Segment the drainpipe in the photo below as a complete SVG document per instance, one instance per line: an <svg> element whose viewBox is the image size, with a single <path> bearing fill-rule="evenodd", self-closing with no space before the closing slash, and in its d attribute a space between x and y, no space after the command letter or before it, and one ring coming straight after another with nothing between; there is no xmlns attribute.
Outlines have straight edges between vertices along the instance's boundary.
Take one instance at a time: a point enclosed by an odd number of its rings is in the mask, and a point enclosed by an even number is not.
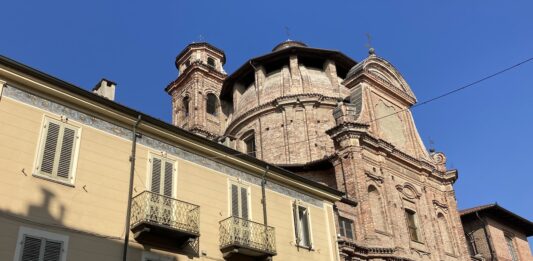
<svg viewBox="0 0 533 261"><path fill-rule="evenodd" d="M491 259L492 261L496 261L497 259L495 255L495 253L493 249L492 244L489 237L487 229L487 224L485 220L480 217L478 212L476 210L476 216L481 222L483 226L484 234L487 241L488 247L491 255Z"/></svg>
<svg viewBox="0 0 533 261"><path fill-rule="evenodd" d="M263 217L265 228L265 230L268 224L267 219L266 196L266 191L265 193L266 187L265 189L267 181L266 180L266 176L269 170L269 166L267 165L264 173L262 179L261 188L262 186L262 195L263 213Z"/></svg>
<svg viewBox="0 0 533 261"><path fill-rule="evenodd" d="M133 127L132 144L132 150L130 158L130 171L129 188L127 208L125 235L123 253L123 261L127 261L127 255L129 239L130 226L131 210L131 205L133 189L134 179L135 164L136 146L138 134L137 133L137 128L141 121L141 115L139 115L138 118Z"/></svg>

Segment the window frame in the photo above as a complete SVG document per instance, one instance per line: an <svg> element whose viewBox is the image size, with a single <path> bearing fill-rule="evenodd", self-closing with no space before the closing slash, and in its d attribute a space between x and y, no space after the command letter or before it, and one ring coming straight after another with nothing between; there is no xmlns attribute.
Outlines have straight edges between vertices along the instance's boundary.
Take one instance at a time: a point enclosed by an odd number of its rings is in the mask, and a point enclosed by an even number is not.
<svg viewBox="0 0 533 261"><path fill-rule="evenodd" d="M513 235L507 232L505 232L504 235L504 239L505 239L508 252L511 258L511 261L520 261L520 259L518 251L516 247L515 241Z"/></svg>
<svg viewBox="0 0 533 261"><path fill-rule="evenodd" d="M354 225L354 220L338 215L339 230L339 234L341 237L353 240L355 240ZM350 224L349 230L350 228L351 232L352 237L348 237L346 231L347 231L345 226L347 222Z"/></svg>
<svg viewBox="0 0 533 261"><path fill-rule="evenodd" d="M410 240L415 242L422 243L421 239L419 222L418 221L417 213L415 210L408 208L404 208L404 212L408 233ZM413 238L411 230L412 229L410 220L409 216L412 216L412 222L414 226L416 238Z"/></svg>
<svg viewBox="0 0 533 261"><path fill-rule="evenodd" d="M234 216L232 212L232 196L231 192L232 188L232 184L238 187L239 195L241 195L240 193L241 189L242 188L246 189L247 193L247 199L248 219L246 220L252 220L251 190L251 186L250 185L243 182L240 179L236 180L228 180L228 217L232 217L243 218L240 216ZM239 203L239 208L242 209L242 199L240 196L238 197Z"/></svg>
<svg viewBox="0 0 533 261"><path fill-rule="evenodd" d="M249 156L251 156L257 158L257 144L256 140L255 131L253 130L249 130L251 131L246 132L246 134L242 136L241 140L242 140L244 148L244 152ZM253 150L251 151L248 150L249 141L253 141Z"/></svg>
<svg viewBox="0 0 533 261"><path fill-rule="evenodd" d="M214 58L210 56L208 56L206 60L206 63L209 67L216 68L216 62L215 58ZM210 64L210 62L211 61L214 63Z"/></svg>
<svg viewBox="0 0 533 261"><path fill-rule="evenodd" d="M183 114L185 118L189 117L190 115L190 105L191 99L189 95L185 95L181 100L182 100L182 104Z"/></svg>
<svg viewBox="0 0 533 261"><path fill-rule="evenodd" d="M217 105L219 101L218 102L218 97L213 93L209 92L206 96L206 106L205 110L208 115L217 116L218 116L218 110ZM209 99L210 97L214 97L213 104L212 103L213 109L213 111L211 112L209 111L210 103Z"/></svg>
<svg viewBox="0 0 533 261"><path fill-rule="evenodd" d="M172 176L173 174L172 189L172 194L170 197L177 200L177 195L178 173L178 161L174 158L167 155L161 155L161 153L148 152L148 159L147 164L148 162L147 170L146 189L151 192L152 190L152 177L153 159L155 158L160 159L163 167L163 163L168 162L173 165L173 169ZM164 183L164 178L161 178L161 182ZM163 171L159 174L162 175ZM159 193L161 195L165 195L160 193Z"/></svg>
<svg viewBox="0 0 533 261"><path fill-rule="evenodd" d="M295 244L299 248L303 248L311 250L315 249L314 248L313 232L312 226L311 215L311 211L310 207L303 204L299 200L294 201L291 207L292 209L292 215L293 219L292 219L294 231L293 235ZM299 235L303 233L298 223L300 216L300 208L307 210L306 216L307 218L307 224L308 234L309 240L308 245L303 245Z"/></svg>
<svg viewBox="0 0 533 261"><path fill-rule="evenodd" d="M70 186L74 186L76 176L80 145L81 141L82 129L81 125L76 123L73 124L72 121L62 117L59 119L44 114L40 127L39 139L37 143L37 148L35 153L34 166L32 176ZM73 148L71 158L71 163L69 171L69 177L65 179L57 176L57 169L53 174L42 173L41 169L45 146L46 144L46 137L48 133L48 127L51 122L60 126L60 133L57 135L62 139L65 127L75 130L75 139L73 143ZM56 148L54 156L54 165L60 164L59 163L61 151L59 141L58 144L59 148ZM58 162L56 163L56 158Z"/></svg>
<svg viewBox="0 0 533 261"><path fill-rule="evenodd" d="M23 245L24 240L26 236L38 238L53 241L61 242L61 252L60 261L66 261L68 253L68 246L69 236L50 232L21 226L19 229L16 247L14 256L13 261L20 261L22 257Z"/></svg>

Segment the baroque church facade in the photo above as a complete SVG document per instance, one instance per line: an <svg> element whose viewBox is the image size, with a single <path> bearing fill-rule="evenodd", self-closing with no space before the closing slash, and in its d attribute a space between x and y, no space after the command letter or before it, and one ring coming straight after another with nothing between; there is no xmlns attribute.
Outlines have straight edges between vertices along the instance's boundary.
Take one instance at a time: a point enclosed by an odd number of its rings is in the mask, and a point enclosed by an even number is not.
<svg viewBox="0 0 533 261"><path fill-rule="evenodd" d="M172 98L173 124L197 134L346 193L347 197L335 205L339 253L344 260L470 260L452 186L457 178L457 171L446 169L446 157L442 152L427 151L418 133L410 109L417 101L413 92L401 74L393 65L370 50L368 57L358 62L338 51L312 48L301 42L288 40L277 45L270 53L248 60L230 76L222 69L226 59L223 51L208 43L191 43L177 56L175 64L180 74L165 90Z"/></svg>

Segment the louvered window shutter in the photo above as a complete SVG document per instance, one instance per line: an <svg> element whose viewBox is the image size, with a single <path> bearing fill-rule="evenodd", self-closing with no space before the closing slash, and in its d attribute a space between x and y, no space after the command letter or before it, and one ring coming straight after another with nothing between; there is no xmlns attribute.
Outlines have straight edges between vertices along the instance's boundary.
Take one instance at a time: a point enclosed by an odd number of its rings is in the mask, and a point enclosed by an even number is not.
<svg viewBox="0 0 533 261"><path fill-rule="evenodd" d="M165 166L164 183L164 195L170 197L172 197L172 193L173 175L173 169L174 167L172 163L170 162L165 162Z"/></svg>
<svg viewBox="0 0 533 261"><path fill-rule="evenodd" d="M239 193L238 186L233 184L231 186L231 215L235 217L239 217Z"/></svg>
<svg viewBox="0 0 533 261"><path fill-rule="evenodd" d="M62 242L47 240L46 239L29 236L24 236L23 244L21 261L60 261L62 249Z"/></svg>
<svg viewBox="0 0 533 261"><path fill-rule="evenodd" d="M298 210L298 205L295 203L293 203L293 215L294 221L295 235L297 244L299 244L301 240L300 235L299 223Z"/></svg>
<svg viewBox="0 0 533 261"><path fill-rule="evenodd" d="M62 246L61 242L51 241L46 240L48 241L45 241L45 246L44 250L43 261L60 261L61 252L61 248Z"/></svg>
<svg viewBox="0 0 533 261"><path fill-rule="evenodd" d="M68 127L64 127L63 132L61 143L61 150L60 150L58 166L57 171L57 176L68 180L71 170L72 158L74 150L74 145L76 137L76 130L72 129Z"/></svg>
<svg viewBox="0 0 533 261"><path fill-rule="evenodd" d="M152 167L151 186L151 192L156 193L160 194L161 192L161 187L160 189L161 183L161 160L157 158L153 157L155 158L152 158Z"/></svg>
<svg viewBox="0 0 533 261"><path fill-rule="evenodd" d="M40 257L41 247L42 241L40 238L36 238L27 236L24 237L22 255L21 261L38 261Z"/></svg>
<svg viewBox="0 0 533 261"><path fill-rule="evenodd" d="M52 175L54 170L55 160L56 151L58 146L60 129L60 125L56 124L52 122L48 122L45 126L46 130L43 153L41 162L40 171L47 174Z"/></svg>
<svg viewBox="0 0 533 261"><path fill-rule="evenodd" d="M248 212L248 201L247 188L241 187L241 218L248 220L249 217Z"/></svg>

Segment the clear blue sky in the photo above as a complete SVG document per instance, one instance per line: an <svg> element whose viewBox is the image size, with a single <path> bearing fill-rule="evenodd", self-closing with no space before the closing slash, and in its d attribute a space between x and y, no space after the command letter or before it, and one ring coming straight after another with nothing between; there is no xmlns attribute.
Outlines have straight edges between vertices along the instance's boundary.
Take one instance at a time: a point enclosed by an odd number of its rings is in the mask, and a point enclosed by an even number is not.
<svg viewBox="0 0 533 261"><path fill-rule="evenodd" d="M93 87L100 78L105 77L119 83L116 101L170 122L171 102L163 88L178 75L173 63L177 54L189 43L203 39L224 50L227 56L226 72L231 73L249 58L269 52L276 44L286 39L285 26L290 28L290 38L306 42L309 46L339 50L359 61L367 55L365 32L372 34L377 54L389 60L401 71L420 101L428 99L533 56L533 1L298 1L145 1L3 1L0 37L0 53L14 59L87 89ZM464 208L495 202L533 221L533 152L533 61L519 68L469 89L413 110L418 129L427 146L430 137L438 151L446 152L449 167L459 169L460 177L455 185L459 207Z"/></svg>

